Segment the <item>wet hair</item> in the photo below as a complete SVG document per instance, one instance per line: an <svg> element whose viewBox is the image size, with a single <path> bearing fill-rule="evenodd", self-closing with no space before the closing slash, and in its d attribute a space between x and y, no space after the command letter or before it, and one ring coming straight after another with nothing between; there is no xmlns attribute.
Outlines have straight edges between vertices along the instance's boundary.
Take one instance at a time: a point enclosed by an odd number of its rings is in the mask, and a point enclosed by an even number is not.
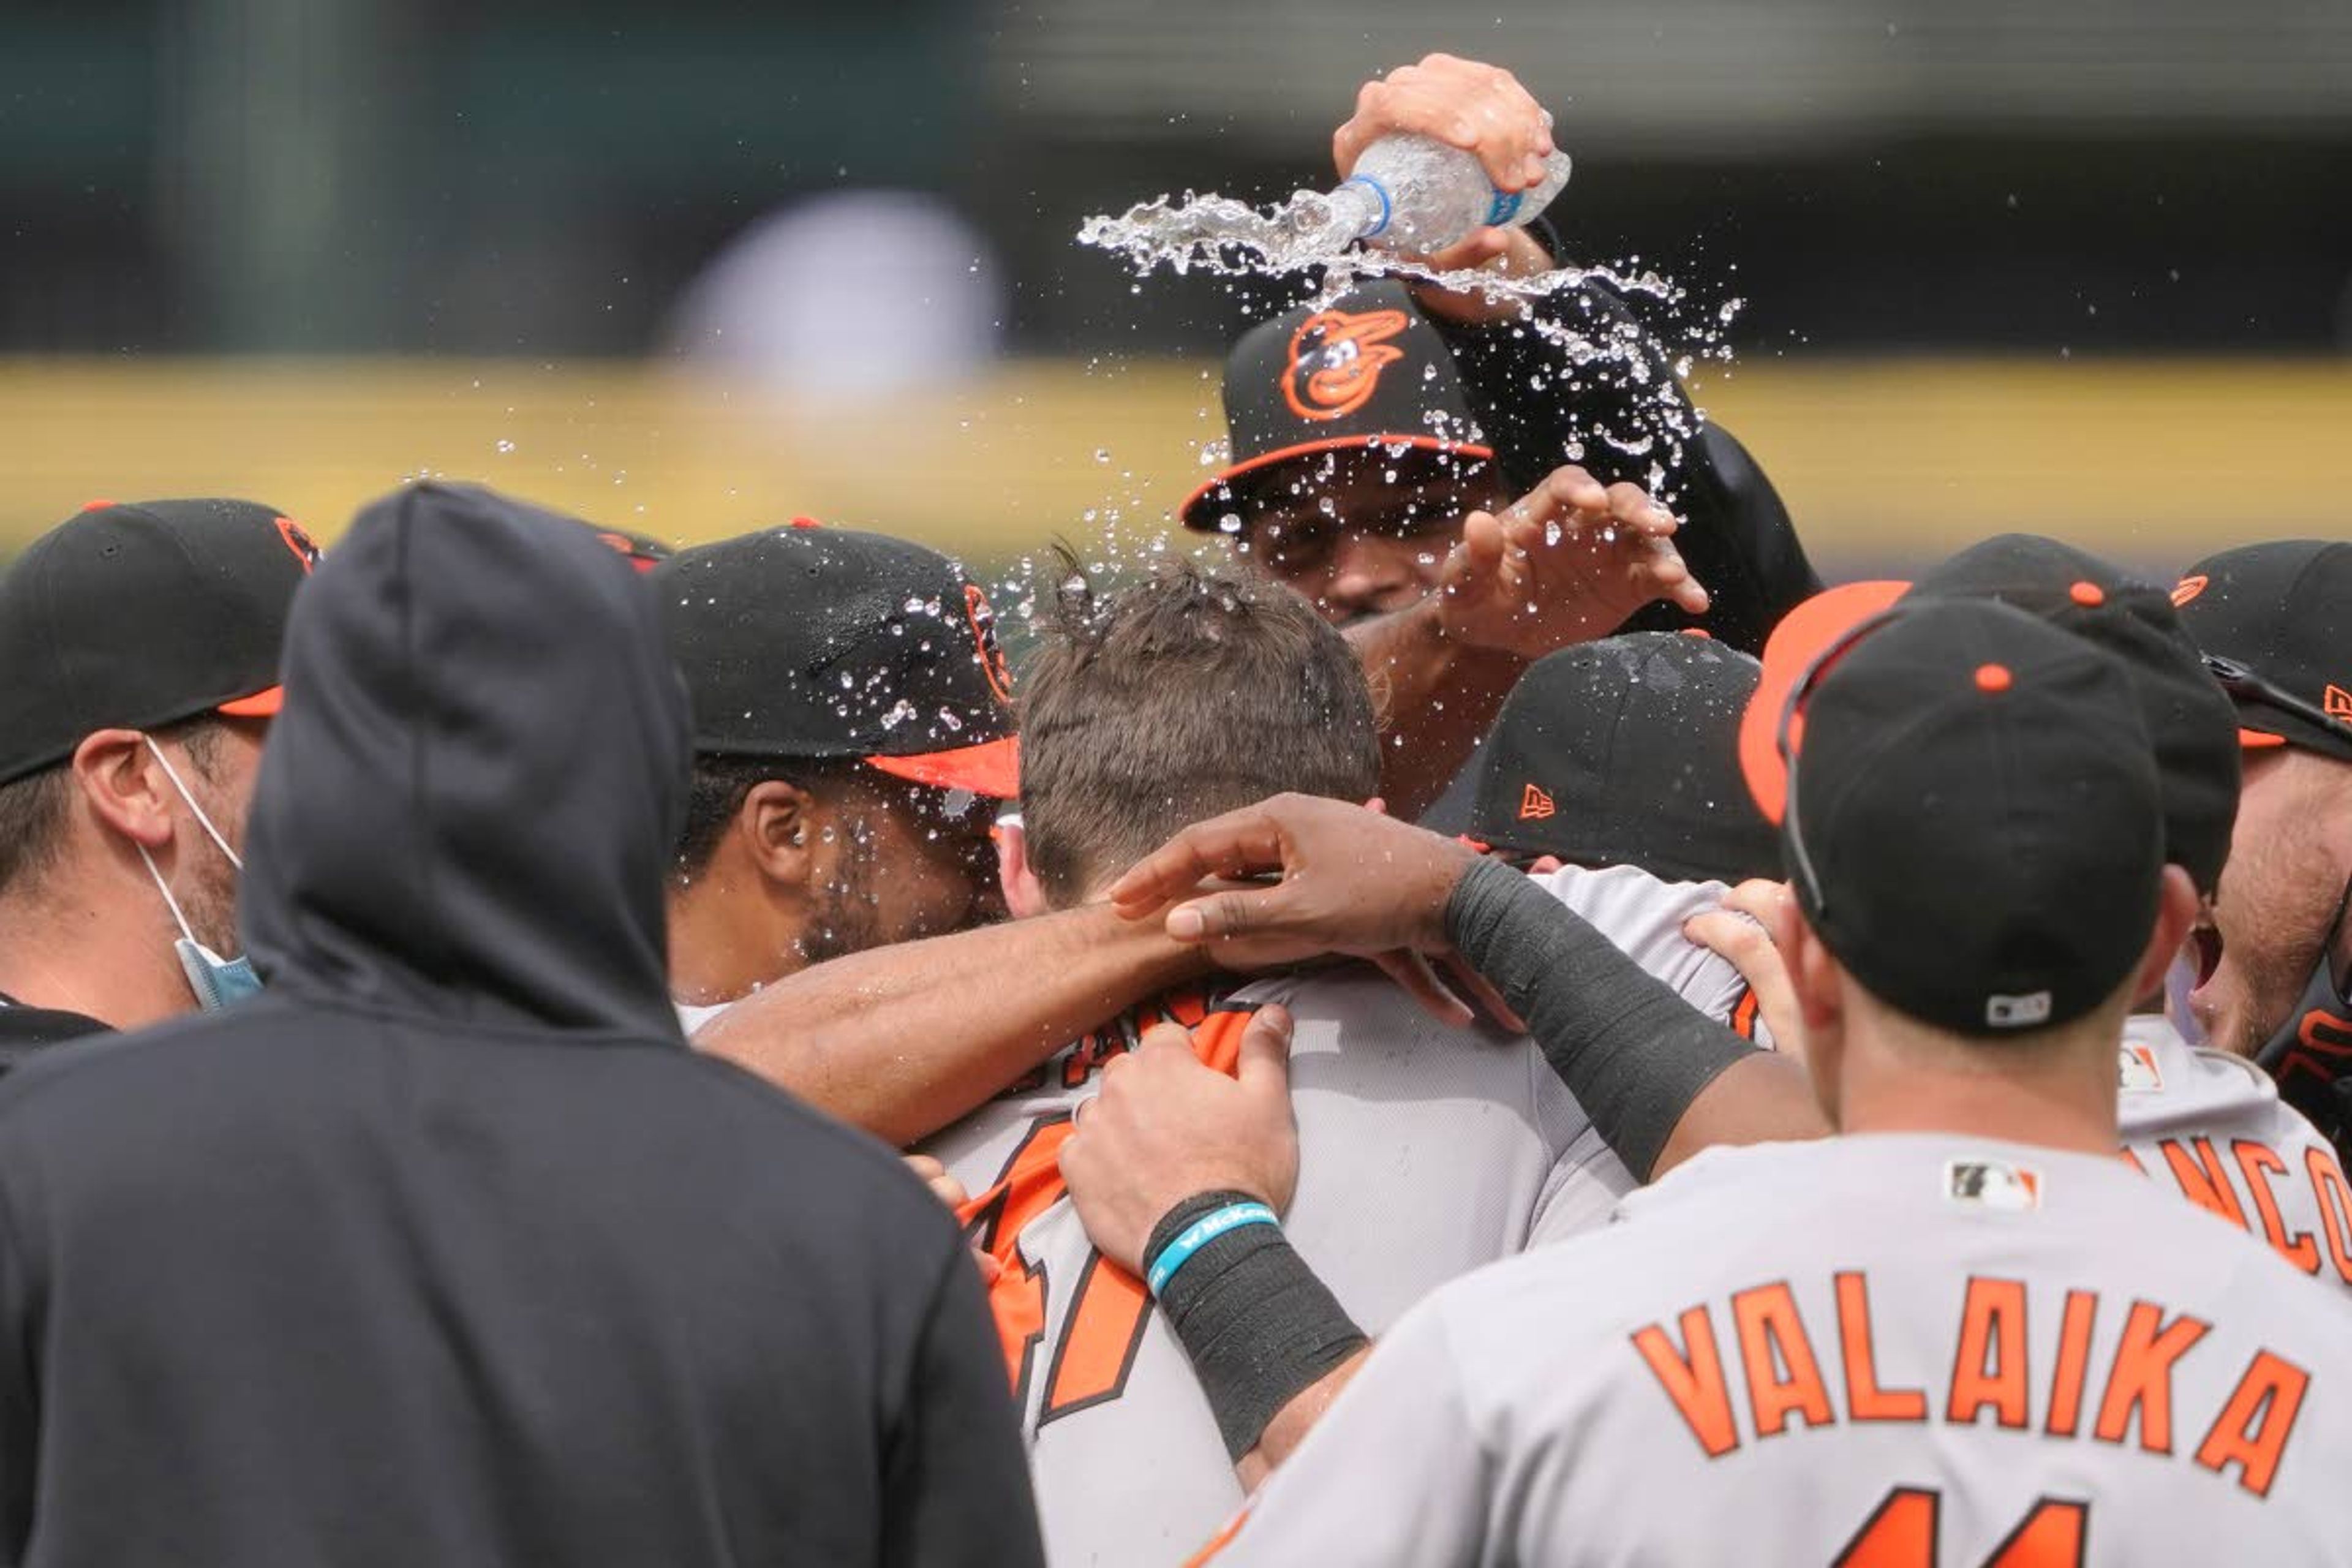
<svg viewBox="0 0 2352 1568"><path fill-rule="evenodd" d="M0 896L17 891L36 881L57 859L64 848L73 787L70 760L58 763L0 786ZM157 738L179 740L194 771L208 783L215 778L224 721L208 714L152 731Z"/></svg>
<svg viewBox="0 0 2352 1568"><path fill-rule="evenodd" d="M1380 761L1374 700L1350 647L1303 597L1261 573L1213 572L1180 561L1109 596L1097 595L1073 556L1059 551L1059 586L1045 616L1043 641L1024 668L1019 690L1023 816L1029 862L1048 897L1060 905L1083 900L1094 878L1148 854L1181 827L1286 791L1360 801L1377 790Z"/></svg>

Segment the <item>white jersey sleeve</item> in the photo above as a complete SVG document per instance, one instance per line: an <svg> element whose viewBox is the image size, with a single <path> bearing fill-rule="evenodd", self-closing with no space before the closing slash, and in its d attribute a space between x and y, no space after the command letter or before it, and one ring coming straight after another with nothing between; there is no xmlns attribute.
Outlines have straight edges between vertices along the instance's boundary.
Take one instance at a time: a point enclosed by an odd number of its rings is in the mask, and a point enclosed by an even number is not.
<svg viewBox="0 0 2352 1568"><path fill-rule="evenodd" d="M1754 1562L1895 1567L2346 1562L2340 1457L2352 1449L2352 1320L2263 1247L2138 1178L2117 1160L1940 1135L1882 1135L1707 1152L1625 1202L1622 1225L1484 1269L1439 1291L1385 1342L1214 1556L1216 1565L1315 1562L1595 1565Z"/></svg>
<svg viewBox="0 0 2352 1568"><path fill-rule="evenodd" d="M2242 1058L2188 1045L2165 1018L2151 1015L2129 1019L2119 1052L2118 1121L2126 1155L2150 1180L2264 1241L2302 1272L2340 1291L2352 1290L2352 1193L2332 1146L2301 1113L2282 1100L2270 1075Z"/></svg>
<svg viewBox="0 0 2352 1568"><path fill-rule="evenodd" d="M1737 969L1726 959L1684 936L1683 926L1691 917L1717 909L1727 888L1719 882L1680 883L1664 881L1638 868L1626 865L1596 869L1570 866L1532 879L1649 973L1697 1010L1755 1038L1752 1008L1745 1007L1749 990Z"/></svg>

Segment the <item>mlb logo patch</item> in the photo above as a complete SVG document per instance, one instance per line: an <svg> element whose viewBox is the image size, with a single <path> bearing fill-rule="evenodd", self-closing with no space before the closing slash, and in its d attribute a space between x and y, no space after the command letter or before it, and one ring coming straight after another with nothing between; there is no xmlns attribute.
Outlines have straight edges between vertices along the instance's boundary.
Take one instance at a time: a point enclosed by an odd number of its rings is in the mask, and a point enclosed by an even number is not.
<svg viewBox="0 0 2352 1568"><path fill-rule="evenodd" d="M2126 1041L2121 1045L2118 1055L2119 1089L2125 1093L2145 1093L2161 1091L2164 1082L2153 1047Z"/></svg>
<svg viewBox="0 0 2352 1568"><path fill-rule="evenodd" d="M1987 997L1986 1020L1988 1026L1997 1028L2030 1028L2046 1022L2053 1013L2053 997L2049 990L2015 995L1993 994Z"/></svg>
<svg viewBox="0 0 2352 1568"><path fill-rule="evenodd" d="M2001 1212L2024 1212L2039 1209L2042 1176L2035 1169L2003 1162L1985 1160L1968 1161L1957 1160L1947 1163L1945 1186L1947 1199L1956 1204Z"/></svg>

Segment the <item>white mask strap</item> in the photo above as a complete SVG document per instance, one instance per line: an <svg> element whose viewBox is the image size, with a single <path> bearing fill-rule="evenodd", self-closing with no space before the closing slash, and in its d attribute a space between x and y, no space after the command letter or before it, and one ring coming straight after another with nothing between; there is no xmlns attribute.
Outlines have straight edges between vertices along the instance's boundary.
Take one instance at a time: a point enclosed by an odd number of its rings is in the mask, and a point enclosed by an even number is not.
<svg viewBox="0 0 2352 1568"><path fill-rule="evenodd" d="M174 897L155 867L149 853L143 845L135 845L151 877L184 938L193 943L196 942L194 933Z"/></svg>
<svg viewBox="0 0 2352 1568"><path fill-rule="evenodd" d="M151 737L142 734L142 740L199 824L235 868L242 871L242 861L185 785L173 765ZM153 868L151 860L149 868L152 875Z"/></svg>

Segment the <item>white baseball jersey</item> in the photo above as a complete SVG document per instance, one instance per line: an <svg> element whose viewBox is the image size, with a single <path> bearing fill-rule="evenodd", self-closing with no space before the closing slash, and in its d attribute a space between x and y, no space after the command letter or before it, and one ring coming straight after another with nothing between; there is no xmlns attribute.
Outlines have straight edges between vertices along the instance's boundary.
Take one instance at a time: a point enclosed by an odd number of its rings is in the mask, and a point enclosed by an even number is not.
<svg viewBox="0 0 2352 1568"><path fill-rule="evenodd" d="M1708 1151L1624 1203L1626 1223L1496 1266L1445 1288L1400 1322L1214 1557L1216 1568L1240 1564L1813 1564L1851 1568L2039 1568L2043 1564L2342 1563L2352 1554L2341 1469L2352 1445L2352 1318L2267 1249L2137 1177L2119 1161L1943 1134L1898 1134Z"/></svg>
<svg viewBox="0 0 2352 1568"><path fill-rule="evenodd" d="M2269 1074L2243 1058L2188 1045L2161 1016L2137 1016L2128 1020L2119 1055L2119 1123L2127 1158L2153 1181L2263 1239L2303 1272L2341 1290L2352 1288L2352 1192L2332 1147L2300 1112L2282 1100Z"/></svg>
<svg viewBox="0 0 2352 1568"><path fill-rule="evenodd" d="M1428 1019L1378 972L1353 968L1252 985L1227 1002L1168 999L1157 1010L1192 1026L1203 1059L1229 1071L1246 1017L1263 1002L1282 1001L1296 1018L1289 1072L1301 1149L1300 1180L1284 1229L1357 1322L1375 1335L1440 1283L1533 1244L1602 1226L1633 1182L1532 1045L1523 1039L1454 1031ZM1049 1560L1060 1568L1180 1562L1243 1501L1218 1428L1184 1352L1137 1280L1094 1252L1054 1162L1076 1103L1092 1094L1099 1067L1140 1035L1132 1019L1076 1042L1025 1085L924 1145L974 1196L965 1214L975 1241L1008 1264L990 1295L1023 1415Z"/></svg>

